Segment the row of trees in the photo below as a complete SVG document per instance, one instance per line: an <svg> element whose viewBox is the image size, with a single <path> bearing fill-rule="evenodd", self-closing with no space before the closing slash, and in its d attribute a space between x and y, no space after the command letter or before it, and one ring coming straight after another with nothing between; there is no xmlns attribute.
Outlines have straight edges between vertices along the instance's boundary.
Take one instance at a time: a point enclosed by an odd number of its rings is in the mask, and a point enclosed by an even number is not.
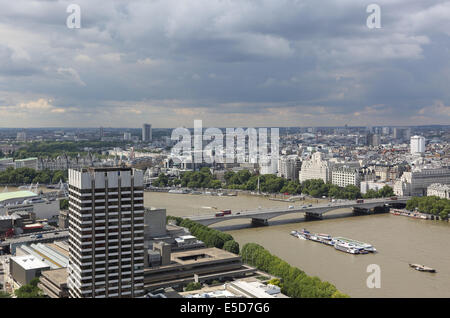
<svg viewBox="0 0 450 318"><path fill-rule="evenodd" d="M270 253L260 245L253 243L248 243L243 246L241 253L243 261L257 268L270 274L281 278L283 280L279 284L283 293L292 298L340 298L349 297L336 289L336 287L328 282L321 281L318 277L313 277L309 276L299 269L290 265L286 262Z"/></svg>
<svg viewBox="0 0 450 318"><path fill-rule="evenodd" d="M423 213L432 214L438 216L442 219L447 219L450 215L450 200L437 197L438 196L430 196L426 197L414 197L407 201L406 209L410 210L414 210L416 209Z"/></svg>
<svg viewBox="0 0 450 318"><path fill-rule="evenodd" d="M296 193L300 193L301 189L299 186L298 182L290 181L281 177L271 174L262 175L252 174L247 170L243 170L236 172L230 171L226 172L224 176L226 183L226 187L230 189L238 189L243 190L254 191L258 189L258 177L259 179L259 188L262 192L277 193L283 193L288 192L293 194Z"/></svg>
<svg viewBox="0 0 450 318"><path fill-rule="evenodd" d="M368 199L373 198L381 198L394 196L394 192L392 188L387 185L385 185L385 186L377 191L372 189L368 190L363 196L363 197Z"/></svg>
<svg viewBox="0 0 450 318"><path fill-rule="evenodd" d="M38 183L43 184L58 183L61 179L64 183L66 181L68 176L67 171L63 171L59 170L55 171L48 170L38 171L34 169L28 168L20 168L16 169L9 167L4 171L0 172L0 184L23 184Z"/></svg>
<svg viewBox="0 0 450 318"><path fill-rule="evenodd" d="M167 216L167 221L171 220L175 221L177 225L187 228L191 233L194 236L205 243L206 246L219 248L239 255L239 244L235 241L231 235L208 227L191 220L179 217Z"/></svg>
<svg viewBox="0 0 450 318"><path fill-rule="evenodd" d="M158 187L164 187L177 185L181 185L182 187L197 188L209 188L218 189L222 187L222 183L214 177L211 173L209 168L205 167L200 169L200 171L188 171L183 173L180 178L171 179L166 175L164 173L160 174L156 180L152 182L152 185Z"/></svg>
<svg viewBox="0 0 450 318"><path fill-rule="evenodd" d="M125 145L124 142L83 141L73 141L53 142L45 141L43 142L35 142L24 144L26 145L13 153L13 157L17 159L22 159L30 157L56 157L66 153L69 156L74 157L79 154L86 153L85 148L90 148L100 154L102 149L106 149L119 146L120 145Z"/></svg>
<svg viewBox="0 0 450 318"><path fill-rule="evenodd" d="M212 188L216 189L221 188L236 189L254 191L258 189L258 178L259 180L259 189L263 192L273 193L306 194L316 198L325 197L340 199L348 199L352 200L362 198L371 198L388 197L394 195L393 189L387 185L377 191L373 190L369 190L366 194L362 195L359 188L353 185L342 187L329 183L325 183L322 179L315 179L307 180L300 184L299 182L285 179L272 174L262 175L253 174L246 170L242 170L237 172L227 171L224 176L225 184L214 178L209 169L205 167L199 171L193 172L184 172L180 178L171 180L164 174L159 175L158 179L153 182L153 186L162 187L180 185L183 187L196 188Z"/></svg>

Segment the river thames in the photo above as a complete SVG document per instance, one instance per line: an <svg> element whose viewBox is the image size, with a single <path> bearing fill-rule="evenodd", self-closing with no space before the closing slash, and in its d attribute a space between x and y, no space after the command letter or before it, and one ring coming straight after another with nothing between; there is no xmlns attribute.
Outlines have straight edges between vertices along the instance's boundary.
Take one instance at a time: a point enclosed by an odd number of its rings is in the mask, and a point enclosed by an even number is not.
<svg viewBox="0 0 450 318"><path fill-rule="evenodd" d="M419 220L388 214L382 214L352 217L350 210L338 210L326 215L325 219L318 221L305 221L303 215L285 215L269 221L270 226L262 227L252 227L249 220L231 220L216 224L214 227L231 234L241 245L250 242L258 243L276 255L311 275L333 283L338 289L352 297L450 297L450 223L441 221ZM230 209L234 212L254 209L260 207L286 207L292 203L268 200L262 197L243 195L235 197L225 197L205 195L191 195L145 192L145 205L167 209L167 215L180 216L210 214L222 209ZM290 231L305 228L313 232L327 233L333 236L342 236L373 244L379 252L374 254L360 255L353 255L337 251L332 247L292 237ZM367 288L366 281L369 275L366 267L371 264L378 264L381 270L381 288ZM419 263L435 268L438 272L434 274L415 271L408 267L408 263ZM304 205L302 201L294 205Z"/></svg>

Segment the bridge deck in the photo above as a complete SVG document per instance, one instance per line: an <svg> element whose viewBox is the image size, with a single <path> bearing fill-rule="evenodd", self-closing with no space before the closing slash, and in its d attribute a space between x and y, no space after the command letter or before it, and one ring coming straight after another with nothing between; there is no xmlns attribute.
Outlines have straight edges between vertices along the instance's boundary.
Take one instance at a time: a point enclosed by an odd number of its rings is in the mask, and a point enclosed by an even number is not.
<svg viewBox="0 0 450 318"><path fill-rule="evenodd" d="M231 214L218 217L214 214L210 214L199 216L184 217L203 224L213 224L227 220L243 218L270 219L281 215L295 213L307 213L311 215L315 215L320 216L330 211L345 208L353 208L355 207L369 209L378 206L383 206L387 204L393 204L397 203L404 204L410 197L403 197L396 200L386 199L367 199L362 203L358 203L354 200L341 202L321 204L310 206L306 206L290 208L280 208L262 209L247 211L236 211Z"/></svg>

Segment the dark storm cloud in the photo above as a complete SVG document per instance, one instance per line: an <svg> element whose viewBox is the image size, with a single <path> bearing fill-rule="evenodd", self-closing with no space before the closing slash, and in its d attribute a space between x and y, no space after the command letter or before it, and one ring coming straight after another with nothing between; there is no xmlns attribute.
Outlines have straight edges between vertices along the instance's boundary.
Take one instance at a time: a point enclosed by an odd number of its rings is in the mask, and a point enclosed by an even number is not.
<svg viewBox="0 0 450 318"><path fill-rule="evenodd" d="M203 119L214 125L245 125L249 126L276 125L337 125L349 123L396 124L446 123L450 118L450 97L447 83L450 79L450 20L450 1L383 0L377 2L382 8L382 29L369 29L366 25L368 3L348 0L305 1L269 0L119 1L77 1L81 8L81 29L66 28L67 7L73 1L0 0L2 11L0 15L0 92L2 97L0 125L25 126L53 125L88 126L139 126L142 121L155 122L155 126L191 125L194 118ZM44 110L37 114L30 111L38 108ZM21 122L17 121L19 111Z"/></svg>

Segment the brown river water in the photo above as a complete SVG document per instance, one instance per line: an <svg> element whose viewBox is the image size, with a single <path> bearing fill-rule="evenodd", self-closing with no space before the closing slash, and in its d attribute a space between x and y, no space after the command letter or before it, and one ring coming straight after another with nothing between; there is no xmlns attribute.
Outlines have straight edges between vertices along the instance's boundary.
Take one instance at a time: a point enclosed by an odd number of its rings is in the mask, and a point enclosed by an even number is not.
<svg viewBox="0 0 450 318"><path fill-rule="evenodd" d="M352 217L350 210L340 210L328 213L322 221L305 221L303 215L288 215L269 220L269 227L252 227L249 219L225 221L212 226L231 234L242 245L248 242L258 243L276 255L309 274L331 282L341 291L353 297L450 297L450 223L441 221L419 220L389 214L382 214ZM145 205L167 209L167 215L182 216L209 214L222 209L230 209L234 212L253 209L293 205L291 203L269 200L261 197L242 195L235 197L224 197L204 195L192 195L145 192ZM342 236L369 243L376 247L378 253L363 255L353 255L337 251L332 247L292 237L290 231L305 228L313 232L325 233L335 236ZM371 264L379 264L381 288L368 288L366 282L369 274L366 267ZM432 267L438 271L434 274L415 271L409 267L407 263L417 263ZM306 204L302 202L294 205Z"/></svg>

